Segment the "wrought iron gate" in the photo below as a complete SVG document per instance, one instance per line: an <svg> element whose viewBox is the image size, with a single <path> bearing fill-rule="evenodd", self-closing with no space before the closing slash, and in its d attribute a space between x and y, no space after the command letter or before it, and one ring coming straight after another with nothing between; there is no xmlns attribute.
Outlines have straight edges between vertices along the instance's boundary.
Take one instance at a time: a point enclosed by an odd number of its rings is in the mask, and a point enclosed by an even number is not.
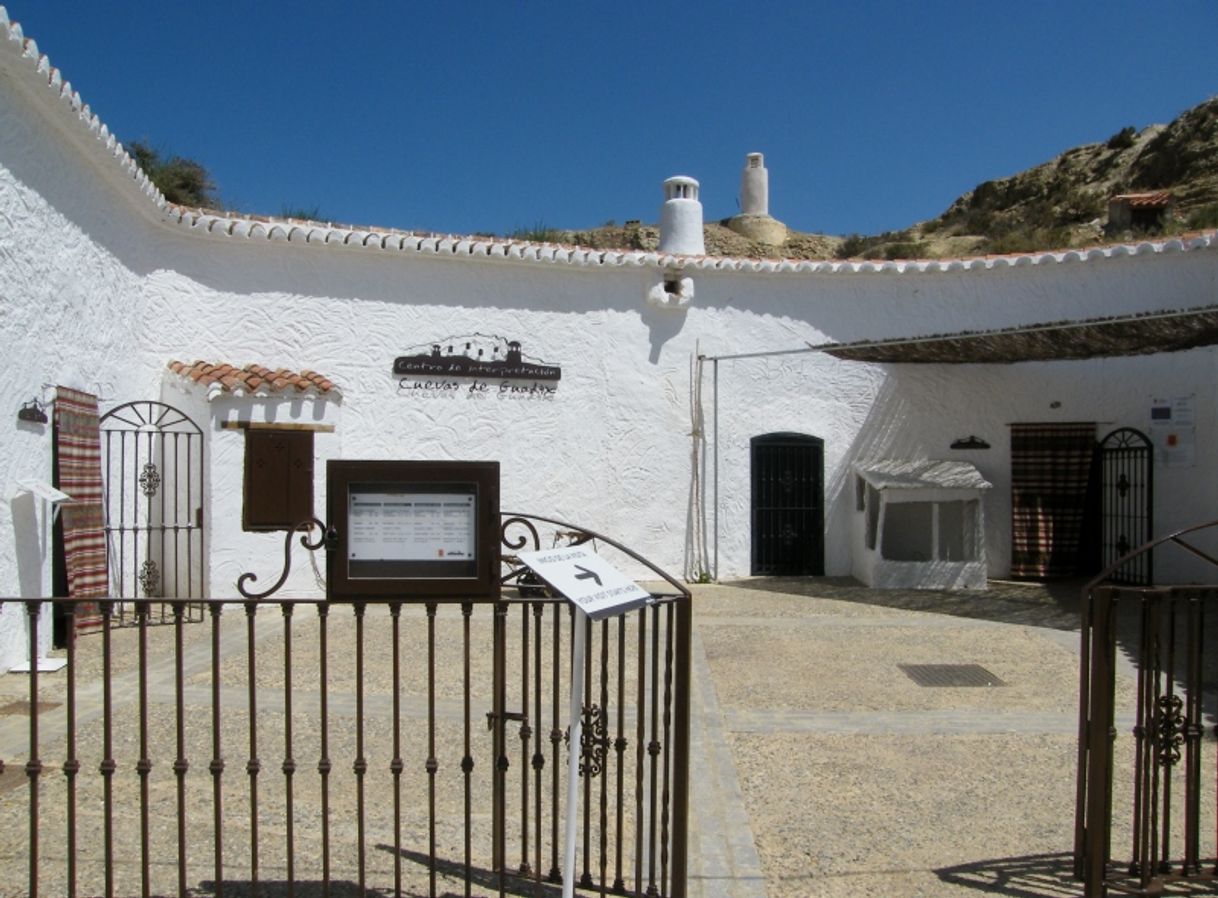
<svg viewBox="0 0 1218 898"><path fill-rule="evenodd" d="M752 554L751 573L755 575L824 575L823 440L816 437L792 433L776 433L754 437L751 441L752 515Z"/></svg>
<svg viewBox="0 0 1218 898"><path fill-rule="evenodd" d="M188 599L164 597L172 625L153 627L158 602L131 601L133 628L114 628L120 600L100 600L101 638L79 639L68 626L66 682L43 687L36 666L29 675L28 790L0 790L0 817L30 822L10 840L22 848L0 856L0 871L16 892L25 853L30 898L51 895L490 895L555 895L552 883L570 879L585 890L650 898L685 898L687 891L692 597L688 589L640 556L601 535L543 518L509 515L504 524L506 574L501 601L438 604L380 598L347 602L309 599L206 598L206 624L184 628ZM570 604L550 596L509 553L551 542L586 542L629 557L658 582L646 606L589 627L580 745L580 851L569 871L560 856L566 807L567 726L573 634ZM42 600L0 599L24 607L36 648ZM55 599L70 622L84 602ZM17 753L0 759L15 770Z"/></svg>
<svg viewBox="0 0 1218 898"><path fill-rule="evenodd" d="M1136 429L1126 427L1111 431L1099 445L1102 489L1102 568L1107 569L1122 557L1153 538L1153 447L1148 437ZM1111 581L1133 585L1146 585L1153 582L1153 553L1148 551L1125 562L1110 575Z"/></svg>
<svg viewBox="0 0 1218 898"><path fill-rule="evenodd" d="M1209 712L1216 689L1214 660L1208 650L1216 644L1218 586L1108 585L1115 572L1109 567L1084 587L1082 598L1078 749L1074 853L1075 876L1083 879L1086 898L1102 898L1111 891L1126 894L1214 894L1218 879L1218 840L1215 835L1215 741ZM1218 524L1218 520L1182 530L1138 547L1139 554L1176 547L1211 564L1218 563L1203 545ZM1134 666L1133 684L1120 668L1128 661Z"/></svg>
<svg viewBox="0 0 1218 898"><path fill-rule="evenodd" d="M197 599L204 598L203 475L203 433L196 423L178 409L157 401L134 401L117 407L103 415L100 422L105 499L105 526L112 595L118 599L174 598ZM202 606L190 606L191 619L202 618ZM118 620L125 621L125 611L119 611ZM160 617L169 619L163 608Z"/></svg>

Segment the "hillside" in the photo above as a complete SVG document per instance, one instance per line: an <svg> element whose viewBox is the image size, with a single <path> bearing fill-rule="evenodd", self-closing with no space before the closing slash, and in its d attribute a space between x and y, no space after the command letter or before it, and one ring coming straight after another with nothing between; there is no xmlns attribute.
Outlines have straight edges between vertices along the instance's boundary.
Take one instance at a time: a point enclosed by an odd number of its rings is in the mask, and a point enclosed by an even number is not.
<svg viewBox="0 0 1218 898"><path fill-rule="evenodd" d="M1175 203L1170 217L1154 232L1171 233L1218 226L1218 96L1192 108L1167 125L1123 128L1106 141L1074 147L1049 161L1012 176L983 183L954 201L942 215L900 231L870 236L839 236L790 232L786 244L770 245L753 242L725 227L726 222L705 225L706 247L708 254L742 257L784 257L802 259L862 258L873 259L922 258L1059 249L1137 237L1143 232L1113 230L1108 223L1108 198L1120 194L1168 190ZM658 244L658 227L632 222L581 231L546 231L532 237L601 248L655 249Z"/></svg>

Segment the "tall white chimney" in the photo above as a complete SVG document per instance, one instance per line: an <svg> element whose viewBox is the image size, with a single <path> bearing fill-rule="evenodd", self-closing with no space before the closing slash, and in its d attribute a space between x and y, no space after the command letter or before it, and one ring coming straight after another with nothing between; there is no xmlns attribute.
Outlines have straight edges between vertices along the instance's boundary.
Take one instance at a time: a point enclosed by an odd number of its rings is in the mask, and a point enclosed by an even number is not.
<svg viewBox="0 0 1218 898"><path fill-rule="evenodd" d="M661 210L659 252L686 255L705 255L705 247L701 204L699 200L699 183L695 179L684 176L674 176L664 181L665 200Z"/></svg>
<svg viewBox="0 0 1218 898"><path fill-rule="evenodd" d="M741 183L741 215L768 215L768 172L764 165L764 155L758 151L746 155L746 164L742 174Z"/></svg>

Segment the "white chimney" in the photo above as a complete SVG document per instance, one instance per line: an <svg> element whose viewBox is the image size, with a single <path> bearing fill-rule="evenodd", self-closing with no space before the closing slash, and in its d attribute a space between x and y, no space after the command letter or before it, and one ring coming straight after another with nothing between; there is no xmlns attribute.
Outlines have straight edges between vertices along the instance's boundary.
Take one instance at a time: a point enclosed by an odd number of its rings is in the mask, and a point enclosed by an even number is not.
<svg viewBox="0 0 1218 898"><path fill-rule="evenodd" d="M745 167L742 174L741 185L741 215L768 215L768 172L764 165L764 155L759 152L747 154Z"/></svg>
<svg viewBox="0 0 1218 898"><path fill-rule="evenodd" d="M702 214L702 209L699 199L699 183L695 179L684 176L675 176L664 181L665 200L661 210L659 252L686 255L705 255Z"/></svg>

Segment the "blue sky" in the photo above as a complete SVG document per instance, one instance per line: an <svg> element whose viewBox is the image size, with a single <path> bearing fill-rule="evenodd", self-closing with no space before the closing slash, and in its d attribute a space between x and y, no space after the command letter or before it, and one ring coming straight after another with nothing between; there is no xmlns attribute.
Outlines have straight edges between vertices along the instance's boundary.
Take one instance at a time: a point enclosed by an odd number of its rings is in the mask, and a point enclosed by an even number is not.
<svg viewBox="0 0 1218 898"><path fill-rule="evenodd" d="M456 233L504 233L537 225L577 228L630 219L657 221L664 177L683 173L699 179L707 220L734 215L745 153L762 151L770 173L771 213L796 229L841 234L897 229L938 214L977 182L1010 175L1078 144L1106 139L1125 125L1164 123L1218 91L1218 3L1213 0L1070 0L874 2L735 3L381 2L342 3L9 0L3 4L121 140L140 139L207 165L226 204L248 213L279 214L285 207L314 208L334 221Z"/></svg>

